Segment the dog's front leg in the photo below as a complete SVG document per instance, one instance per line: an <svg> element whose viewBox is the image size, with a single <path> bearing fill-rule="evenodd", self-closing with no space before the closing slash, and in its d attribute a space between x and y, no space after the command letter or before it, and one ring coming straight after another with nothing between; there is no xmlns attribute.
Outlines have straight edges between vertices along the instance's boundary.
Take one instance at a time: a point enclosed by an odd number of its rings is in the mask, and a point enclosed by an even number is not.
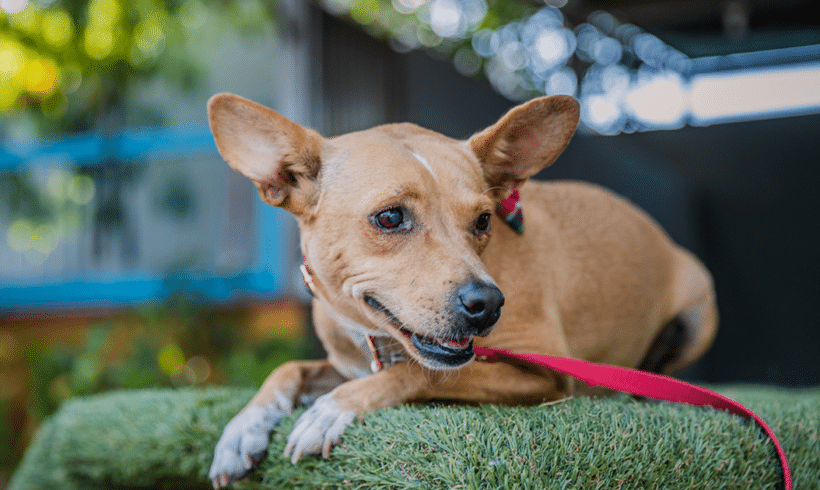
<svg viewBox="0 0 820 490"><path fill-rule="evenodd" d="M348 381L318 399L297 421L288 439L284 454L295 464L303 455L321 453L325 458L329 457L331 447L338 443L344 430L356 418L361 418L382 408L393 406L418 398L422 390L420 384L425 382L423 373L413 373L413 366L405 363L392 366L386 370L361 378Z"/></svg>
<svg viewBox="0 0 820 490"><path fill-rule="evenodd" d="M209 472L209 476L215 489L222 488L241 478L262 459L268 449L270 433L282 417L291 413L295 406L309 404L318 397L327 393L345 381L327 360L289 362L275 369L265 382L260 390L242 411L227 424L215 448L214 459Z"/></svg>
<svg viewBox="0 0 820 490"><path fill-rule="evenodd" d="M327 459L333 445L337 444L345 428L356 418L361 418L380 409L410 402L420 402L432 400L445 400L475 403L502 403L516 405L531 405L568 396L571 392L572 386L569 380L548 370L539 371L519 368L509 364L491 364L474 362L456 372L432 371L414 362L397 364L376 374L346 382L319 398L298 420L288 439L284 455L289 456L294 464L304 455L321 453Z"/></svg>

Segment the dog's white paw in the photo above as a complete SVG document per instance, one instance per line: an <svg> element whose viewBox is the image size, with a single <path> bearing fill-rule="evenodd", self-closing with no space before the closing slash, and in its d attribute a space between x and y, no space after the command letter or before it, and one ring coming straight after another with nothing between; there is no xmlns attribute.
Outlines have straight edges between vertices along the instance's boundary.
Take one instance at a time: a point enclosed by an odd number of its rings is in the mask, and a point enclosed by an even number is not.
<svg viewBox="0 0 820 490"><path fill-rule="evenodd" d="M229 484L240 479L263 458L267 451L270 439L270 432L287 412L275 404L270 404L266 406L252 406L247 408L232 419L226 426L215 448L213 461L209 473L209 477L215 489L224 488Z"/></svg>
<svg viewBox="0 0 820 490"><path fill-rule="evenodd" d="M289 456L294 464L305 454L322 454L325 459L329 457L331 447L339 442L342 434L347 426L351 424L357 413L351 410L342 410L337 402L331 398L332 392L318 398L312 407L300 416L289 436L284 453L285 458Z"/></svg>

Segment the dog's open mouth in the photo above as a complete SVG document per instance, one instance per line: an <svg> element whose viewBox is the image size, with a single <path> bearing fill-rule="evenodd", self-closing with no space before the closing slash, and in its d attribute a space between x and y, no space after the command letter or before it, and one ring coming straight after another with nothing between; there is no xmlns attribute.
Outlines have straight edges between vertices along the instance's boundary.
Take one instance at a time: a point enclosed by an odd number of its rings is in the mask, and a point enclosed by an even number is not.
<svg viewBox="0 0 820 490"><path fill-rule="evenodd" d="M420 356L429 361L436 367L458 367L470 361L474 357L473 344L473 337L451 338L430 337L417 334L407 329L392 312L371 296L367 295L364 298L365 302L376 310L386 315L391 325L403 335L409 339L418 352Z"/></svg>

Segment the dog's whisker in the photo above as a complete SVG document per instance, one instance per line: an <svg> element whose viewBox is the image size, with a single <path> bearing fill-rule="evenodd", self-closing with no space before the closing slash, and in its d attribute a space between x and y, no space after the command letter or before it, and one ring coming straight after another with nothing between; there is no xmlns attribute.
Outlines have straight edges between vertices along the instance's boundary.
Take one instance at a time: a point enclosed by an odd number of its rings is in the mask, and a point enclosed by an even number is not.
<svg viewBox="0 0 820 490"><path fill-rule="evenodd" d="M489 193L493 191L500 190L509 190L505 187L501 186L494 186L490 187L481 193L482 196Z"/></svg>

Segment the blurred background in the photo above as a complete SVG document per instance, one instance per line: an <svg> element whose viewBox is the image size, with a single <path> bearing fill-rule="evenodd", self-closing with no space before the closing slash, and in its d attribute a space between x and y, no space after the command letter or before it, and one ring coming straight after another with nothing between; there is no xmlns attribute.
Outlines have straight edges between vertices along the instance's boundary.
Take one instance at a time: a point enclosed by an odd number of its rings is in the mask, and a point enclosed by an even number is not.
<svg viewBox="0 0 820 490"><path fill-rule="evenodd" d="M820 231L820 35L820 21L810 0L301 0L28 0L0 0L0 488L14 469L39 422L69 397L114 389L215 384L258 386L273 367L288 359L321 354L309 330L308 300L301 282L295 225L287 214L261 203L249 181L231 171L218 155L206 123L205 102L214 92L229 91L251 98L329 136L388 122L410 121L461 139L487 126L514 104L542 94L572 94L582 102L582 125L566 152L537 178L589 180L616 190L652 214L675 240L695 252L715 275L722 326L712 351L684 377L705 383L750 382L802 387L820 383L820 259L816 252Z"/></svg>

